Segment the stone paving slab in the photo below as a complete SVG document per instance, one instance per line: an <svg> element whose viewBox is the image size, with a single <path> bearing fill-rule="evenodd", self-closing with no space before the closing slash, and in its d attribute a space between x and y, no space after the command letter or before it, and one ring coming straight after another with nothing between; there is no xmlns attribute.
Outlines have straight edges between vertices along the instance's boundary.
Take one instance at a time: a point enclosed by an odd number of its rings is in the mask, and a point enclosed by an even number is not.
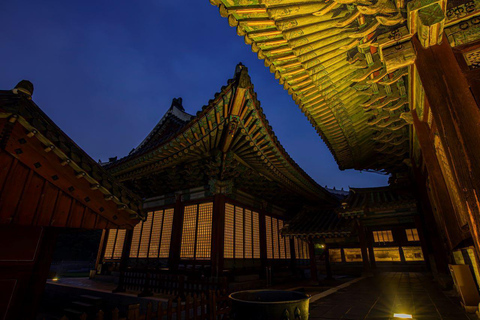
<svg viewBox="0 0 480 320"><path fill-rule="evenodd" d="M363 279L326 297L320 299L310 304L310 320L345 319L353 320L372 319L390 320L394 313L404 313L413 314L415 320L462 320L477 319L475 315L467 314L457 301L446 296L428 275L420 273L393 272L391 273L382 273L375 276Z"/></svg>

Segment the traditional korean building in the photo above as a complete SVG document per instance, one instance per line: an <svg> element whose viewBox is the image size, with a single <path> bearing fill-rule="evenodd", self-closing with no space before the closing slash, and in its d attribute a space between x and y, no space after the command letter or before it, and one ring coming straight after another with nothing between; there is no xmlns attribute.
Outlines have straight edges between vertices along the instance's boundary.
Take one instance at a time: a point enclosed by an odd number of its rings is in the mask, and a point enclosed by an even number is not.
<svg viewBox="0 0 480 320"><path fill-rule="evenodd" d="M33 86L29 81L22 81L12 90L0 90L0 319L14 320L21 319L35 319L37 309L45 284L55 246L56 236L61 228L104 229L126 230L131 229L144 218L141 208L141 199L125 188L92 159L67 136L32 100Z"/></svg>
<svg viewBox="0 0 480 320"><path fill-rule="evenodd" d="M478 0L402 1L380 0L375 2L359 0L312 1L284 0L210 0L230 24L265 64L289 93L329 147L341 169L374 170L392 174L392 180L409 180L415 195L421 202L421 218L425 224L428 243L435 256L433 269L447 273L447 263L470 263L477 274L480 248L479 224L480 218L480 109L479 64L480 32L479 28L480 4Z"/></svg>
<svg viewBox="0 0 480 320"><path fill-rule="evenodd" d="M390 186L373 188L351 188L348 197L342 200L341 206L335 209L325 210L321 208L311 208L303 211L292 219L281 231L282 235L295 238L299 238L310 244L310 271L315 277L318 272L330 276L334 274L352 274L369 273L374 269L378 271L427 271L429 266L429 255L434 256L428 248L417 200L412 192L402 187L394 187Z"/></svg>
<svg viewBox="0 0 480 320"><path fill-rule="evenodd" d="M132 190L144 198L144 209L148 211L147 219L131 231L110 231L101 250L101 264L119 263L122 270L131 267L170 271L180 270L185 273L199 272L205 275L223 275L235 270L235 274L261 274L269 266L276 272L291 267L293 259L308 261L307 244L302 241L286 239L279 234L285 222L305 206L336 206L339 201L313 180L294 162L281 145L262 111L246 68L240 63L236 68L234 77L195 116L187 114L183 108L181 99L174 99L170 108L144 141L127 156L120 159L112 159L104 165L108 172Z"/></svg>

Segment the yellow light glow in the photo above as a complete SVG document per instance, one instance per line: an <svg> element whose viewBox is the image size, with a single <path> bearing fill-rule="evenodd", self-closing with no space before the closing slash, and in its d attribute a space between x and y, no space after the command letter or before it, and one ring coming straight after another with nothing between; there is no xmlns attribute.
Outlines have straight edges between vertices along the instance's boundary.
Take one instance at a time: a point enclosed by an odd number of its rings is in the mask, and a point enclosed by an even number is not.
<svg viewBox="0 0 480 320"><path fill-rule="evenodd" d="M266 9L260 8L256 8L254 9L238 9L237 8L236 13L241 14L258 13L266 13Z"/></svg>
<svg viewBox="0 0 480 320"><path fill-rule="evenodd" d="M413 316L411 314L395 313L394 316L394 318L411 319L413 319Z"/></svg>
<svg viewBox="0 0 480 320"><path fill-rule="evenodd" d="M283 48L274 50L271 51L272 54L282 53L284 52L291 51L291 50L288 46L287 48Z"/></svg>
<svg viewBox="0 0 480 320"><path fill-rule="evenodd" d="M281 34L281 31L275 30L276 31L272 31L257 33L253 33L249 34L249 36L254 38L257 37L263 37L279 35Z"/></svg>
<svg viewBox="0 0 480 320"><path fill-rule="evenodd" d="M52 281L56 281L55 282L59 280L56 276L55 278L52 279Z"/></svg>
<svg viewBox="0 0 480 320"><path fill-rule="evenodd" d="M259 21L246 21L245 23L249 26L254 26L269 25L273 25L276 23L272 20L261 20Z"/></svg>

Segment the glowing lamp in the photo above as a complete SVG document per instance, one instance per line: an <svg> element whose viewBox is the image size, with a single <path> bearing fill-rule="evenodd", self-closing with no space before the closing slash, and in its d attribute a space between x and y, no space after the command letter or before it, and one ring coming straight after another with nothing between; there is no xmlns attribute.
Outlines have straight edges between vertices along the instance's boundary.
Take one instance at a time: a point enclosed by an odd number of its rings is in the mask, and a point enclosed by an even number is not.
<svg viewBox="0 0 480 320"><path fill-rule="evenodd" d="M56 277L51 280L53 281L58 281L59 279L60 278Z"/></svg>
<svg viewBox="0 0 480 320"><path fill-rule="evenodd" d="M393 317L396 319L413 319L413 316L410 314L398 313L394 313Z"/></svg>

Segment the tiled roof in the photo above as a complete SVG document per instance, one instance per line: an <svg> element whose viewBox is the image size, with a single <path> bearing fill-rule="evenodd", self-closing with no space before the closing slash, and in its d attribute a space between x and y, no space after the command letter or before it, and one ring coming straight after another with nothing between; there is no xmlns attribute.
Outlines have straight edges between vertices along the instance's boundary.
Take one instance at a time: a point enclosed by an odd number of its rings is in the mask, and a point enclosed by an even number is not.
<svg viewBox="0 0 480 320"><path fill-rule="evenodd" d="M410 191L404 188L394 187L386 186L388 187L366 188L350 188L350 194L344 203L340 212L345 215L352 214L362 214L365 212L392 210L404 208L416 208L416 199Z"/></svg>
<svg viewBox="0 0 480 320"><path fill-rule="evenodd" d="M245 173L238 175L237 167L242 166L248 171L253 171L262 178L265 185L274 183L286 190L290 190L290 196L294 197L300 194L313 201L326 201L332 203L337 203L336 199L309 176L298 165L288 154L278 140L268 122L258 101L246 67L240 64L236 67L234 76L208 104L180 129L166 138L162 136L153 136L149 141L149 147L140 152L135 152L123 159L109 165L108 170L122 181L138 181L154 174L165 172L176 177L165 177L166 185L173 181L173 178L179 178L185 181L183 188L191 188L187 185L194 177L192 173L198 176L209 175L211 179L242 181L256 187L260 185L256 182L248 180L252 177ZM183 169L180 164L190 164ZM176 175L172 169L181 170ZM275 189L267 186L269 190L275 193ZM185 177L181 177L182 172L188 173ZM225 155L223 161L220 154Z"/></svg>
<svg viewBox="0 0 480 320"><path fill-rule="evenodd" d="M354 220L342 218L336 213L334 209L308 208L298 214L283 228L281 232L283 236L308 237L343 237L348 236L351 234L354 227Z"/></svg>
<svg viewBox="0 0 480 320"><path fill-rule="evenodd" d="M114 178L99 164L95 161L87 154L54 123L31 99L31 94L33 91L33 85L27 81L23 81L13 90L6 90L0 91L0 112L3 117L13 117L33 136L39 140L52 152L57 155L63 166L68 166L72 167L78 178L83 178L90 182L92 190L103 193L104 197L107 198L117 204L118 208L121 208L133 216L144 217L141 209L142 203L140 198L126 188ZM28 91L23 87L31 87ZM0 136L0 138L9 138Z"/></svg>
<svg viewBox="0 0 480 320"><path fill-rule="evenodd" d="M403 159L408 158L409 145L407 117L410 111L406 81L408 73L408 66L414 63L415 55L412 45L407 41L416 31L407 29L405 15L407 2L378 1L374 4L369 1L264 0L209 0L219 8L220 15L227 18L229 25L236 28L237 32L265 64L288 92L328 146L341 169L355 168L394 171L404 168Z"/></svg>

